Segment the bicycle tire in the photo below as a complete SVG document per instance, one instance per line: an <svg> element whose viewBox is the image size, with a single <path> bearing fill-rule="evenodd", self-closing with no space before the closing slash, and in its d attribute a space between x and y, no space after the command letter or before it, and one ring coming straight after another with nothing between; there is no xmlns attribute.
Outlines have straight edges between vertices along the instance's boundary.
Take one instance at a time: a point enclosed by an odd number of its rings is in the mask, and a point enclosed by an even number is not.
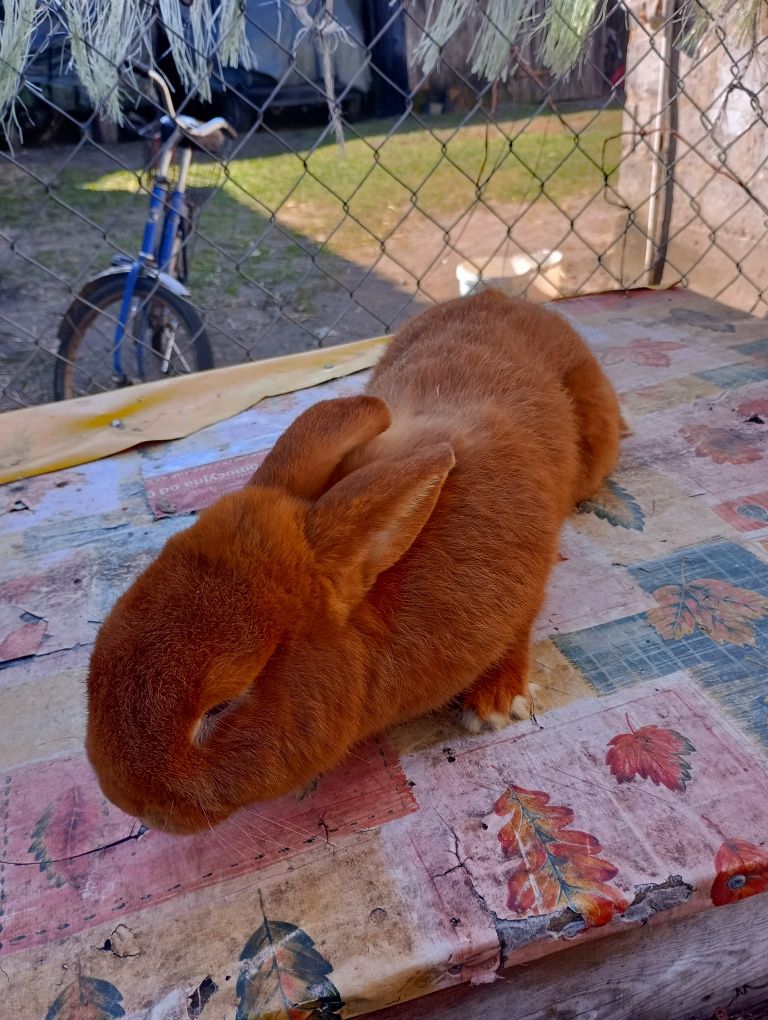
<svg viewBox="0 0 768 1020"><path fill-rule="evenodd" d="M74 300L62 319L58 335L59 344L54 370L53 394L56 401L79 395L73 391L73 373L86 331L100 313L112 304L122 301L126 279L123 274L106 278L91 289L80 293ZM191 347L194 363L194 371L205 371L214 367L213 351L202 319L193 306L181 296L175 294L152 277L142 276L136 282L135 296L150 298L172 309L178 316L191 339Z"/></svg>

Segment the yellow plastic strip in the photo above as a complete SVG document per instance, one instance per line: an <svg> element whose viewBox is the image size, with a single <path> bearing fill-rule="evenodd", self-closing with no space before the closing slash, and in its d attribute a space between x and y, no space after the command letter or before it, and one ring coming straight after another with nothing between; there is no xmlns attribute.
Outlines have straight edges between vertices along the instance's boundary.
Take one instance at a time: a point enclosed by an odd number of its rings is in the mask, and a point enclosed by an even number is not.
<svg viewBox="0 0 768 1020"><path fill-rule="evenodd" d="M388 340L376 338L333 347L168 379L66 401L13 411L0 415L0 484L6 483L104 458L144 442L181 438L214 423L233 416L268 397L307 388L370 368L376 363Z"/></svg>

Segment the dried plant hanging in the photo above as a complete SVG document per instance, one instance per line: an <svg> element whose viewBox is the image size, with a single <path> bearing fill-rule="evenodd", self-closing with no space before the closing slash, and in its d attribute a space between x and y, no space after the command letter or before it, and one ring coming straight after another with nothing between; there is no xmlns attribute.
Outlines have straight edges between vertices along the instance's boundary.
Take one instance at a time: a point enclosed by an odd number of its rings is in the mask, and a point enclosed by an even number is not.
<svg viewBox="0 0 768 1020"><path fill-rule="evenodd" d="M247 38L246 27L246 3L242 0L222 0L218 12L218 39L216 47L216 58L223 67L242 67L246 69L254 69L256 62Z"/></svg>
<svg viewBox="0 0 768 1020"><path fill-rule="evenodd" d="M176 65L186 88L210 99L210 77L216 67L256 67L246 33L247 3L242 0L196 0L187 8L178 0L6 0L0 31L0 128L13 124L16 101L35 31L47 18L61 23L69 35L73 65L94 106L113 120L120 121L122 96L117 87L117 70L122 60L140 50L158 13L163 22ZM606 12L606 0L551 0L543 5L537 0L430 0L424 30L414 49L414 60L426 74L435 68L442 49L469 16L482 12L469 54L472 73L491 82L506 78L514 62L511 46L523 44L539 34L541 63L556 77L566 76L585 57L590 30ZM712 29L726 20L754 49L768 22L768 0L688 0L681 13L683 28L679 44L690 54ZM333 55L339 44L350 43L345 29L333 16L333 0L275 0L279 12L284 2L293 10L301 25L293 44L294 52L304 33L314 32L322 58L326 98L338 141L344 141L334 86Z"/></svg>
<svg viewBox="0 0 768 1020"><path fill-rule="evenodd" d="M16 99L20 85L21 73L27 62L32 38L45 13L38 0L5 0L4 6L5 18L0 31L0 130L7 135L11 127L18 124L16 117Z"/></svg>
<svg viewBox="0 0 768 1020"><path fill-rule="evenodd" d="M295 54L301 41L307 34L312 33L316 36L318 47L322 57L325 96L329 112L329 119L342 154L344 153L344 136L339 107L336 99L333 63L333 56L340 42L349 45L353 44L345 28L333 17L333 8L334 0L325 0L314 15L309 13L307 0L290 0L290 4L302 26L294 39L293 50Z"/></svg>
<svg viewBox="0 0 768 1020"><path fill-rule="evenodd" d="M240 0L195 0L187 9L177 0L7 0L4 6L4 21L0 23L0 128L14 122L16 101L30 54L31 43L37 29L47 19L63 28L69 39L72 65L95 108L118 124L122 119L121 106L124 96L118 88L119 70L125 58L152 51L147 45L154 20L159 15L164 25L173 56L184 86L205 98L210 98L210 79L214 65L254 67L255 61L245 32L246 4Z"/></svg>
<svg viewBox="0 0 768 1020"><path fill-rule="evenodd" d="M480 9L483 13L469 54L472 59L471 69L474 74L489 81L506 80L510 67L510 47L514 40L534 33L539 25L536 0L489 0L482 5L476 0L431 0L424 30L414 50L413 58L425 74L429 74L436 66L440 56L440 49L449 42L468 17Z"/></svg>
<svg viewBox="0 0 768 1020"><path fill-rule="evenodd" d="M247 3L242 0L196 0L186 7L178 0L7 0L4 6L5 20L0 25L0 132L15 122L15 106L36 28L48 17L60 23L69 37L72 64L94 107L111 120L121 123L124 94L119 88L119 69L126 58L152 53L149 41L154 18L160 16L175 65L185 89L208 101L211 97L211 75L220 67L256 68L256 61L247 36ZM333 55L340 44L353 45L345 28L333 15L333 0L313 4L308 0L275 0L281 16L283 2L294 12L301 26L291 44L294 55L305 34L314 34L322 60L324 85L330 120L342 148L344 140L339 107L335 93Z"/></svg>
<svg viewBox="0 0 768 1020"><path fill-rule="evenodd" d="M515 38L528 31L534 24L536 7L535 0L518 4L516 9L510 11L509 0L487 0L485 10L487 30L476 38L470 51L472 73L491 81L498 79L506 80L510 67L510 38Z"/></svg>
<svg viewBox="0 0 768 1020"><path fill-rule="evenodd" d="M185 9L178 0L158 0L161 19L176 69L185 88L207 100L211 99L209 68L209 56L213 50L211 0L194 3ZM186 9L187 17L182 14Z"/></svg>
<svg viewBox="0 0 768 1020"><path fill-rule="evenodd" d="M149 31L151 10L148 4L138 3L134 0L113 0L109 3L97 4L84 3L80 0L62 0L61 11L69 32L72 63L79 79L99 111L109 119L118 123L122 122L119 88L119 69L127 57L132 56L145 39Z"/></svg>
<svg viewBox="0 0 768 1020"><path fill-rule="evenodd" d="M544 5L532 0L431 0L427 12L426 23L414 50L413 59L425 74L430 73L438 63L441 48L450 41L469 16L481 13L470 51L472 73L489 82L505 80L514 64L511 47L525 45L536 35L540 38L539 55L543 66L557 78L564 77L576 68L586 55L589 36L594 26L606 15L607 0L549 0ZM765 30L768 17L768 0L688 0L681 14L686 29L679 44L688 51L699 43L711 29L728 19L729 24L738 24L740 36L754 47Z"/></svg>
<svg viewBox="0 0 768 1020"><path fill-rule="evenodd" d="M241 0L196 0L186 9L187 13L184 18L179 0L158 0L160 14L175 64L184 87L207 101L211 99L210 77L214 66L255 68L256 62L247 38L246 27L246 4Z"/></svg>
<svg viewBox="0 0 768 1020"><path fill-rule="evenodd" d="M739 0L735 3L724 0L690 0L684 9L683 32L680 42L680 47L692 55L696 53L697 48L710 31L727 20L735 27L737 41L741 45L747 45L752 53L757 48L758 44L768 33L768 2L764 0Z"/></svg>
<svg viewBox="0 0 768 1020"><path fill-rule="evenodd" d="M579 64L586 52L588 36L594 24L605 17L606 7L606 0L551 0L545 6L543 44L539 54L546 68L557 74L566 74Z"/></svg>

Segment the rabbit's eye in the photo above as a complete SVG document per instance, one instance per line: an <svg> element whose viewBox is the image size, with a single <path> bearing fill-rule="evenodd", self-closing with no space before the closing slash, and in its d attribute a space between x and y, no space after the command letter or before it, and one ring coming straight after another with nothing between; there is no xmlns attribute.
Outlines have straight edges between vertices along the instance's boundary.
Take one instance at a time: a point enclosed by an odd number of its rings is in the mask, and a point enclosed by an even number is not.
<svg viewBox="0 0 768 1020"><path fill-rule="evenodd" d="M209 719L215 718L227 709L232 704L231 700L217 704L205 712L204 718Z"/></svg>
<svg viewBox="0 0 768 1020"><path fill-rule="evenodd" d="M217 727L217 720L235 703L234 699L216 704L202 714L193 730L191 737L193 743L200 745L213 735Z"/></svg>

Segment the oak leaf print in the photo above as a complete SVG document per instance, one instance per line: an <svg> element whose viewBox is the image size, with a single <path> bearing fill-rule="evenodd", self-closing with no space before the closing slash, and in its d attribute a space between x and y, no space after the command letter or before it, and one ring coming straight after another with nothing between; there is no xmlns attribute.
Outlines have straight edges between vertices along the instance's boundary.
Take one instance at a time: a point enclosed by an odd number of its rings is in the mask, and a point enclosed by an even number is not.
<svg viewBox="0 0 768 1020"><path fill-rule="evenodd" d="M336 1020L344 1004L336 988L329 978L333 968L316 949L313 940L301 929L290 923L272 920L264 914L263 922L247 942L240 956L243 965L237 984L238 1007L235 1020Z"/></svg>
<svg viewBox="0 0 768 1020"><path fill-rule="evenodd" d="M669 341L656 341L644 338L631 340L628 344L609 347L605 349L601 360L604 365L608 366L626 361L639 365L654 367L667 367L671 364L671 360L667 352L682 349L686 346L680 343Z"/></svg>
<svg viewBox="0 0 768 1020"><path fill-rule="evenodd" d="M683 792L691 778L691 766L687 756L695 751L693 744L677 731L652 725L641 727L635 730L626 719L631 732L616 735L609 742L605 763L620 784L631 782L637 777L651 780L656 786L663 786L674 792Z"/></svg>
<svg viewBox="0 0 768 1020"><path fill-rule="evenodd" d="M755 645L756 639L752 620L760 619L768 613L768 598L757 592L735 586L724 580L703 578L690 581L683 579L682 584L664 585L650 594L659 605L648 611L647 620L665 640L677 640L692 635L697 628L718 644Z"/></svg>
<svg viewBox="0 0 768 1020"><path fill-rule="evenodd" d="M722 427L698 425L683 427L679 430L684 439L693 447L696 456L702 458L707 457L717 464L726 464L739 465L755 462L763 458L763 453L752 441L735 430Z"/></svg>
<svg viewBox="0 0 768 1020"><path fill-rule="evenodd" d="M617 867L599 857L603 848L592 834L567 828L574 822L574 811L566 806L552 805L548 794L511 785L494 804L494 812L501 817L510 816L498 835L503 855L517 865L508 881L507 907L519 916L542 915L568 909L582 916L587 927L601 927L627 908L627 902L619 891L608 884L618 872Z"/></svg>
<svg viewBox="0 0 768 1020"><path fill-rule="evenodd" d="M740 839L729 839L722 844L715 857L716 876L711 889L711 898L714 905L725 905L768 891L768 852L765 848Z"/></svg>
<svg viewBox="0 0 768 1020"><path fill-rule="evenodd" d="M579 511L585 513L592 513L600 519L605 520L613 526L640 532L644 530L645 515L639 504L630 494L614 481L608 479L597 494L591 499L582 502L579 506Z"/></svg>

